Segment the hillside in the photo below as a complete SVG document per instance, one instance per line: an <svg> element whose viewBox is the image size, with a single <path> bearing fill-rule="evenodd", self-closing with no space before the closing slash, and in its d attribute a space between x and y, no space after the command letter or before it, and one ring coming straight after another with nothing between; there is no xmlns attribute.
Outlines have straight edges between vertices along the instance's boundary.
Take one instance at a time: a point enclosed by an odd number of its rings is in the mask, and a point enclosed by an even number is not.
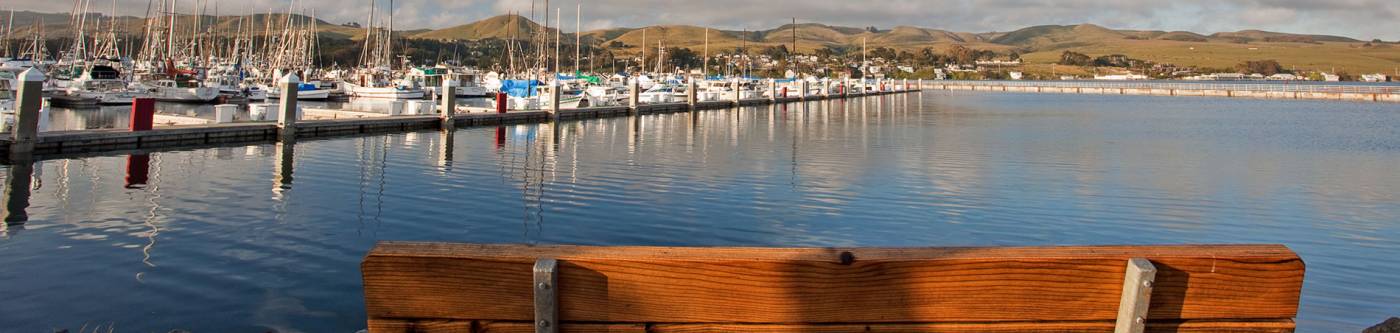
<svg viewBox="0 0 1400 333"><path fill-rule="evenodd" d="M524 37L528 32L538 31L542 26L520 15L501 15L470 23L442 29L431 30L409 36L413 38L452 40L468 40L472 41L491 38L504 39L509 38L514 34L518 37Z"/></svg>
<svg viewBox="0 0 1400 333"><path fill-rule="evenodd" d="M709 29L709 47L713 54L744 46L752 50L779 45L791 47L794 30L799 52L808 53L827 47L858 50L863 39L871 49L884 47L913 52L927 47L942 53L955 46L1006 53L1019 52L1028 63L1050 64L1056 61L1062 52L1069 50L1094 56L1119 54L1160 63L1225 68L1246 60L1274 59L1290 67L1325 70L1337 69L1352 72L1391 72L1400 65L1400 45L1389 43L1366 46L1364 41L1348 37L1247 30L1206 34L1184 31L1131 30L1113 29L1090 24L1034 26L1007 32L959 32L902 25L885 30L825 25L817 23L803 23L795 25L785 24L768 30L744 31ZM685 25L659 25L644 27L618 27L581 32L585 43L606 46L621 54L639 53L644 30L648 51L653 50L659 41L667 47L684 47L699 52L705 46L705 27ZM541 25L519 15L502 15L442 29L396 32L401 36L418 39L473 41L491 38L508 38L514 31L521 38L542 30ZM68 14L15 12L15 35L26 36L41 20L46 38L61 38L73 36ZM181 28L190 27L198 20L215 32L232 32L238 28L240 16L185 16L176 17ZM364 29L319 21L318 27L325 38L348 40L363 38ZM270 19L274 33L289 17L284 14L243 16L242 24L252 26L255 34L262 34ZM133 17L118 17L118 29L129 35L139 35L144 29L145 19ZM92 15L88 21L108 24L105 17ZM302 15L292 15L292 20L310 20ZM573 34L565 33L565 43L572 42Z"/></svg>
<svg viewBox="0 0 1400 333"><path fill-rule="evenodd" d="M274 14L254 14L243 16L213 16L177 15L175 19L178 33L189 34L197 22L205 30L220 34L233 34L241 25L245 31L251 30L254 35L263 35L268 32L279 33L290 17L292 21L311 22L311 17L300 15ZM30 12L15 12L14 29L14 36L30 36L36 28L36 24L42 22L42 32L45 38L69 38L74 36L75 29L67 14L50 14ZM321 20L316 20L318 29L323 37L338 39L357 39L364 37L364 29L329 23ZM128 16L116 17L116 31L123 36L139 36L145 33L146 19ZM110 17L97 14L89 14L87 21L87 25L105 30L111 25ZM91 27L89 31L99 30Z"/></svg>

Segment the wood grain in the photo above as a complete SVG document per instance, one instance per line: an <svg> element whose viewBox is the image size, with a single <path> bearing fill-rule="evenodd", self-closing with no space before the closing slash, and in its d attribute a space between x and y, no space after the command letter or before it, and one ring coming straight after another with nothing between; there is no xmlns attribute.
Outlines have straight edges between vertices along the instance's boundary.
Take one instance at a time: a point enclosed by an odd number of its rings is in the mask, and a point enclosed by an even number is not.
<svg viewBox="0 0 1400 333"><path fill-rule="evenodd" d="M707 248L532 246L386 242L378 245L362 262L367 314L374 319L439 319L529 322L533 316L531 292L532 266L537 256L561 259L559 282L560 320L566 322L711 324L716 323L746 324L1026 322L1031 321L1102 321L1110 324L1116 316L1127 258L1145 257L1159 268L1148 317L1154 320L1283 320L1295 317L1305 266L1295 253L1280 245L1222 245L972 248ZM841 261L844 252L850 252L848 264Z"/></svg>
<svg viewBox="0 0 1400 333"><path fill-rule="evenodd" d="M1014 322L992 323L940 323L918 324L789 324L656 324L652 325L630 324L566 324L561 331L567 333L690 333L717 332L788 333L807 332L823 333L852 332L870 332L885 333L908 332L945 333L1013 333L1030 332L1053 333L1108 333L1113 331L1113 322L1094 322ZM1148 322L1147 333L1288 333L1294 331L1294 323L1290 320L1240 322L1234 321ZM495 322L480 324L480 333L527 333L534 332L531 324L520 322ZM421 326L419 330L395 330L391 332L462 332L449 330L437 330L438 326ZM380 327L405 327L408 325L385 325Z"/></svg>

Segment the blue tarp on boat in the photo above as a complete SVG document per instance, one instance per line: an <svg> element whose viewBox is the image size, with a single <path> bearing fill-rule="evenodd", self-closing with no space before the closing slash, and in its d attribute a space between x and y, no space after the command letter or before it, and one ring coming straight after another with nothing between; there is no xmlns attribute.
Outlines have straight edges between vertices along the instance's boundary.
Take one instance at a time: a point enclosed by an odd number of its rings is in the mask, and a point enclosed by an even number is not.
<svg viewBox="0 0 1400 333"><path fill-rule="evenodd" d="M503 80L502 82L501 91L513 97L526 97L533 96L536 92L535 88L541 85L540 81L536 80Z"/></svg>

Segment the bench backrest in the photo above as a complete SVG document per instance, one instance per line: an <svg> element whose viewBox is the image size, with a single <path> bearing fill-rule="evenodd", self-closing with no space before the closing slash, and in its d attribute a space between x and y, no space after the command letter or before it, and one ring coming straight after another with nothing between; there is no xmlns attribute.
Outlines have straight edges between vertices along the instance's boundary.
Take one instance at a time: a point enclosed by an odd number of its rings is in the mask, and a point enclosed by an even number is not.
<svg viewBox="0 0 1400 333"><path fill-rule="evenodd" d="M964 248L711 248L544 246L387 242L377 245L361 263L370 332L527 332L539 330L537 308L557 311L555 322L543 324L567 332L818 331L1107 332L1136 331L1205 332L1292 332L1304 275L1304 262L1283 245L1204 245ZM542 293L535 269L541 258L557 259L552 282ZM557 304L544 304L537 306L536 296L549 296ZM1145 311L1145 320L1132 320Z"/></svg>

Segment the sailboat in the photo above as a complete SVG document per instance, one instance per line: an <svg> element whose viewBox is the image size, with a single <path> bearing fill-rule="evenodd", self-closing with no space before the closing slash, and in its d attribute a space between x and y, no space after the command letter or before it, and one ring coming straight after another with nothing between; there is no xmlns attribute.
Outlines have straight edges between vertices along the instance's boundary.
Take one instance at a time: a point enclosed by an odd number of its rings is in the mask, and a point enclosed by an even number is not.
<svg viewBox="0 0 1400 333"><path fill-rule="evenodd" d="M69 70L80 72L77 76L65 81L60 81L68 97L93 100L98 104L111 105L130 104L132 100L140 95L139 91L129 88L129 81L122 69L130 67L130 63L121 57L116 30L115 0L112 4L112 11L106 31L98 34L92 40L92 48L94 52L89 56L86 46L87 7L92 1L86 0L81 13L74 45L71 55L67 60Z"/></svg>
<svg viewBox="0 0 1400 333"><path fill-rule="evenodd" d="M177 63L177 59L188 59L182 53L187 49L177 47L177 37L175 33L176 9L177 0L169 0L169 23L162 22L160 17L148 17L146 36L141 54L141 59L134 68L145 72L137 74L140 79L130 85L145 95L160 101L205 103L212 101L219 97L219 88L204 86L200 79L201 73L193 62ZM167 0L162 0L163 9Z"/></svg>
<svg viewBox="0 0 1400 333"><path fill-rule="evenodd" d="M361 57L362 68L357 71L351 81L343 83L346 90L352 97L396 100L409 99L422 99L426 94L413 80L399 79L393 65L393 0L390 0L390 9L388 29L381 31L374 28L374 18L377 5L375 0L371 0L371 12L365 40L365 44ZM399 57L400 62L407 63L407 57Z"/></svg>

